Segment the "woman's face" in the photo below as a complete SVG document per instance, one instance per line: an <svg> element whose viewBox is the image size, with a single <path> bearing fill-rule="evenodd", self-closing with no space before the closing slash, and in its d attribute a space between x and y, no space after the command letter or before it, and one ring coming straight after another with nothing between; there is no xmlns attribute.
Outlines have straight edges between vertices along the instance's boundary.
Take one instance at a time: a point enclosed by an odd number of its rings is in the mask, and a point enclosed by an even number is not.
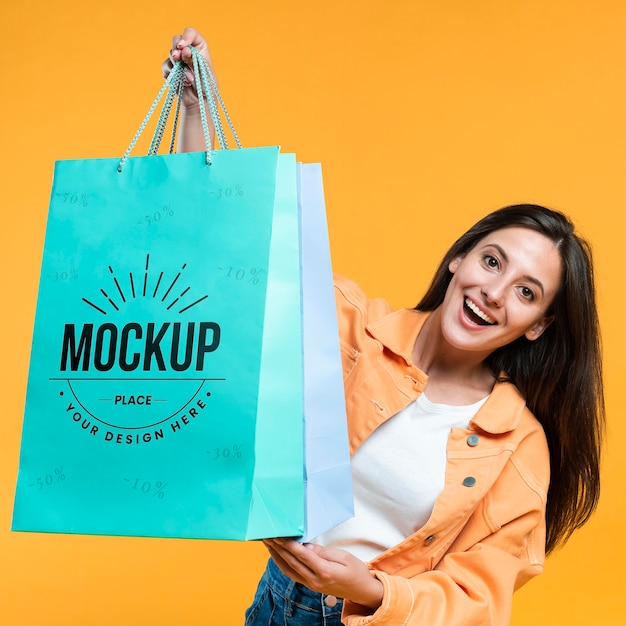
<svg viewBox="0 0 626 626"><path fill-rule="evenodd" d="M442 307L442 331L447 342L458 349L490 352L524 335L531 341L538 339L553 319L547 312L560 285L562 269L560 254L552 241L543 235L530 229L514 226L494 231L480 240L472 250L451 262L449 268L454 275L447 290Z"/></svg>

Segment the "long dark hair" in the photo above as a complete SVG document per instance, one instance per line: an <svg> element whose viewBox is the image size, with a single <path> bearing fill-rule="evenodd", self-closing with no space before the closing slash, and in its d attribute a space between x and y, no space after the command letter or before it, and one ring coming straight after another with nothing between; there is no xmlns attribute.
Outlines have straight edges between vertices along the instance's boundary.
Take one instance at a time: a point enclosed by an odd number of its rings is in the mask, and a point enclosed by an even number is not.
<svg viewBox="0 0 626 626"><path fill-rule="evenodd" d="M486 235L498 229L515 226L531 229L549 238L560 252L562 263L562 282L549 311L554 317L554 321L537 341L530 341L524 337L494 351L485 361L496 377L504 372L507 379L514 383L525 397L527 405L543 426L550 450L551 477L546 510L547 534L546 549L548 553L564 544L575 530L587 522L598 504L600 455L605 423L600 337L595 299L595 289L591 249L588 243L574 232L574 225L564 214L538 205L522 204L503 208L484 217L457 240L446 254L437 270L429 288L415 309L431 312L440 305L453 275L448 268L451 261L466 254Z"/></svg>

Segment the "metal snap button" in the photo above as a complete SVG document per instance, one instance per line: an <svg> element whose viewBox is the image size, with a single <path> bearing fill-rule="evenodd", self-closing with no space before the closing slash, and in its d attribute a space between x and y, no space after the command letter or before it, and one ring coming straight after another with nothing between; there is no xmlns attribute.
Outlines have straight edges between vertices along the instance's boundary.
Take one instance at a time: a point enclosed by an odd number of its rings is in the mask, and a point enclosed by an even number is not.
<svg viewBox="0 0 626 626"><path fill-rule="evenodd" d="M467 436L467 443L470 447L474 447L477 446L480 440L479 436L475 434L474 434Z"/></svg>

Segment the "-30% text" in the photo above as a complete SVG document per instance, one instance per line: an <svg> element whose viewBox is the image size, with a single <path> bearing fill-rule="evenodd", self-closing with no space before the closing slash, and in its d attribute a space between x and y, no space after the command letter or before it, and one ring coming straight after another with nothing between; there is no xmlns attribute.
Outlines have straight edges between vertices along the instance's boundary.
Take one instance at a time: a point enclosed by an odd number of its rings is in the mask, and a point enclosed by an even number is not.
<svg viewBox="0 0 626 626"><path fill-rule="evenodd" d="M238 459L242 457L242 447L239 443L229 448L228 447L222 448L217 447L207 452L210 456L210 460L216 460Z"/></svg>
<svg viewBox="0 0 626 626"><path fill-rule="evenodd" d="M56 271L51 274L47 275L47 278L53 279L53 282L78 280L78 272L76 268L70 268L69 270L63 271Z"/></svg>
<svg viewBox="0 0 626 626"><path fill-rule="evenodd" d="M233 187L220 188L215 191L208 192L210 196L214 197L214 199L218 199L234 197L240 197L244 195L243 184L235 184Z"/></svg>

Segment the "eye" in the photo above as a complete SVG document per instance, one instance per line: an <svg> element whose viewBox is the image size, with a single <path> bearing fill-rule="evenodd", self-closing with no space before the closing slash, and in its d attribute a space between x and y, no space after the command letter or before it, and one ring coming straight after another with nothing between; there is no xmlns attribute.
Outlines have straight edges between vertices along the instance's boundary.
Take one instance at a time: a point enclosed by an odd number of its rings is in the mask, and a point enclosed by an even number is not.
<svg viewBox="0 0 626 626"><path fill-rule="evenodd" d="M500 265L499 260L494 256L490 254L485 254L482 260L485 266L491 269L498 269Z"/></svg>
<svg viewBox="0 0 626 626"><path fill-rule="evenodd" d="M519 289L521 296L525 299L529 301L534 301L536 297L535 292L530 288L526 286L521 286Z"/></svg>

